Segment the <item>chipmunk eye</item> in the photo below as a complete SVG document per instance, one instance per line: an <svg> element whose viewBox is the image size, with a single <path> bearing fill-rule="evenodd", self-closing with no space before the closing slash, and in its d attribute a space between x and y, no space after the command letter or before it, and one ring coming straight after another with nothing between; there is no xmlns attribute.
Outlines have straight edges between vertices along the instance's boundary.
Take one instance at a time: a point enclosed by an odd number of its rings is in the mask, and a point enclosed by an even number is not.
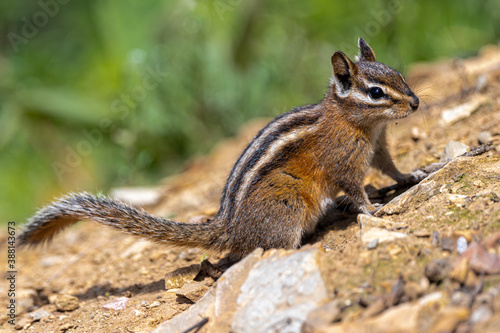
<svg viewBox="0 0 500 333"><path fill-rule="evenodd" d="M370 88L368 93L371 98L375 99L379 99L385 96L385 95L383 91L380 87L374 87Z"/></svg>

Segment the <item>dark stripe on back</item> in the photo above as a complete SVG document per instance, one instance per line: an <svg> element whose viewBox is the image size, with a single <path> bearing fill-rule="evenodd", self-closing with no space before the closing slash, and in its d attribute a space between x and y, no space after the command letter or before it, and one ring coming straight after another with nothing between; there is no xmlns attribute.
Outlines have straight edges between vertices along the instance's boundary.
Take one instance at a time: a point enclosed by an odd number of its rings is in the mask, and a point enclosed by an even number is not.
<svg viewBox="0 0 500 333"><path fill-rule="evenodd" d="M240 164L241 160L246 154L249 148L253 146L254 144L262 135L267 129L270 126L275 122L283 118L288 115L297 113L297 112L314 107L315 105L310 104L308 105L301 106L293 109L276 117L257 133L257 134L252 140L245 148L238 158L230 172L227 178L220 202L221 206L224 205L226 196L228 191L228 188L230 181L233 177L236 167Z"/></svg>
<svg viewBox="0 0 500 333"><path fill-rule="evenodd" d="M277 140L281 136L297 128L315 124L319 119L321 114L314 115L310 116L307 114L292 121L286 122L269 134L261 145L252 155L248 160L241 173L237 175L234 175L234 171L249 148L253 146L257 140L261 137L267 128L276 122L285 117L310 108L314 107L314 105L304 105L306 106L299 107L277 117L259 132L249 145L247 146L234 165L226 183L221 200L221 206L219 212L220 214L224 208L229 208L228 220L232 219L235 209L235 199L241 185L242 180L249 170L251 170L260 159L266 152L273 142ZM229 184L233 177L236 177L233 187L230 190Z"/></svg>
<svg viewBox="0 0 500 333"><path fill-rule="evenodd" d="M293 153L298 151L306 139L302 138L294 142L291 142L283 147L277 154L275 159L265 164L258 172L256 176L252 181L246 193L247 196L252 193L255 189L257 185L262 179L273 171L285 165L289 160ZM298 179L297 177L289 175L293 178Z"/></svg>

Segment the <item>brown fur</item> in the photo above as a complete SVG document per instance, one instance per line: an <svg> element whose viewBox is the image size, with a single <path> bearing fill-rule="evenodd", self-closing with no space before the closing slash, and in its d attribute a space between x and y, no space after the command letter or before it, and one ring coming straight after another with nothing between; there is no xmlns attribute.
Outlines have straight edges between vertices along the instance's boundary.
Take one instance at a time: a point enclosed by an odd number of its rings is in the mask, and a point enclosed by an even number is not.
<svg viewBox="0 0 500 333"><path fill-rule="evenodd" d="M50 238L63 228L80 220L89 219L137 235L147 237L156 241L178 246L201 247L218 251L228 250L234 259L238 259L256 248L295 248L300 245L301 238L312 231L339 191L343 191L361 212L369 214L375 211L363 189L363 180L370 165L381 170L399 183L408 184L419 181L414 175L400 173L394 165L387 149L385 127L389 120L405 117L417 109L419 101L399 73L375 61L375 54L365 41L359 39L360 59L356 64L340 52L335 52L331 60L334 74L328 92L320 103L297 108L276 118L262 129L241 155L230 174L223 192L219 211L214 220L206 223L186 224L156 217L117 201L84 193L67 196L42 209L31 219L20 238L21 245L39 243Z"/></svg>

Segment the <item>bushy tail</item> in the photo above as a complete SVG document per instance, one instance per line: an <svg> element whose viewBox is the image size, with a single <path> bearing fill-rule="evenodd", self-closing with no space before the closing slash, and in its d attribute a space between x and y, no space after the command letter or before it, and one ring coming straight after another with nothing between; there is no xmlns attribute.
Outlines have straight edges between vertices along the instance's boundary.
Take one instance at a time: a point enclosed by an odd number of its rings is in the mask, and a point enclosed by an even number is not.
<svg viewBox="0 0 500 333"><path fill-rule="evenodd" d="M23 232L17 239L19 246L36 245L48 241L61 230L81 220L91 220L115 228L124 232L148 238L154 241L178 246L199 247L215 250L224 250L217 241L220 235L220 224L216 222L198 223L182 223L150 215L143 210L134 208L119 201L83 192L70 194L57 200L38 211L25 226Z"/></svg>

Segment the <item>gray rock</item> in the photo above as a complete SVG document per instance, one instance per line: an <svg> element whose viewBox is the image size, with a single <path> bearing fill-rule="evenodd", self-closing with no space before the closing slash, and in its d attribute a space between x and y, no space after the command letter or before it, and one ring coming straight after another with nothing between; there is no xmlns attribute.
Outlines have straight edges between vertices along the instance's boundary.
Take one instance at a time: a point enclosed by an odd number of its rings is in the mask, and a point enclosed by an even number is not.
<svg viewBox="0 0 500 333"><path fill-rule="evenodd" d="M493 316L493 312L491 308L488 306L484 305L480 305L471 315L470 320L472 324L476 324L482 322L486 322Z"/></svg>
<svg viewBox="0 0 500 333"><path fill-rule="evenodd" d="M483 131L479 133L478 138L478 143L481 144L486 144L492 141L492 135L490 132L486 131Z"/></svg>
<svg viewBox="0 0 500 333"><path fill-rule="evenodd" d="M270 331L285 332L299 332L309 313L320 306L327 297L327 291L320 274L318 263L318 249L314 247L305 247L301 250L271 250L262 255L262 250L258 249L244 259L227 270L220 278L215 288L210 289L199 301L186 311L157 327L154 333L173 332L182 332L197 324L204 324L203 329L209 332L266 332Z"/></svg>
<svg viewBox="0 0 500 333"><path fill-rule="evenodd" d="M318 249L310 248L281 257L276 254L257 263L252 270L241 288L241 292L237 300L238 306L231 325L233 332L300 332L303 323L310 312L320 305L320 302L327 298L327 291L320 274L317 259Z"/></svg>
<svg viewBox="0 0 500 333"><path fill-rule="evenodd" d="M440 237L438 231L434 230L432 233L431 240L431 246L436 247L440 245Z"/></svg>
<svg viewBox="0 0 500 333"><path fill-rule="evenodd" d="M50 312L40 309L39 310L29 313L28 316L32 318L33 321L38 321L42 319L50 316Z"/></svg>
<svg viewBox="0 0 500 333"><path fill-rule="evenodd" d="M371 241L367 244L367 248L371 250L371 249L375 249L377 247L378 243L378 239L375 239Z"/></svg>
<svg viewBox="0 0 500 333"><path fill-rule="evenodd" d="M219 278L216 288L212 288L199 300L187 310L171 319L160 324L153 332L154 333L184 332L199 322L204 318L210 318L206 326L208 332L229 332L231 321L236 306L236 302L240 287L245 281L254 264L261 258L263 252L262 249L257 249L241 261L231 267Z"/></svg>
<svg viewBox="0 0 500 333"><path fill-rule="evenodd" d="M450 160L465 153L470 150L469 146L460 142L454 141L450 141L446 146L440 160L441 162L445 162Z"/></svg>

